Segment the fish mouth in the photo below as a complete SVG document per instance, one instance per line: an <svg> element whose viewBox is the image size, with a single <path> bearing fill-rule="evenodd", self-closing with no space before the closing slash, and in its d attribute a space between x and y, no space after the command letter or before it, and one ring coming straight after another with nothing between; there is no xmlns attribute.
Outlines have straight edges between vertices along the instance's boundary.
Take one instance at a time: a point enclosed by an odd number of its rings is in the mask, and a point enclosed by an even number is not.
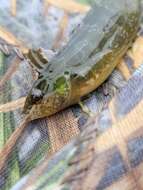
<svg viewBox="0 0 143 190"><path fill-rule="evenodd" d="M50 93L42 98L40 99L39 97L38 101L34 102L35 100L35 96L33 100L33 96L31 94L27 96L27 98L23 109L23 113L25 114L29 114L29 115L31 119L32 120L40 118L47 117L53 115L61 110L65 109L67 104L66 103L65 98L63 96L56 94L58 93L52 92L54 93Z"/></svg>
<svg viewBox="0 0 143 190"><path fill-rule="evenodd" d="M52 102L47 100L48 99L42 99L34 103L32 103L31 99L33 98L32 96L28 96L25 103L23 110L23 114L29 115L31 119L32 120L40 118L46 117L55 113L56 113L56 110L53 104L52 105L53 101Z"/></svg>
<svg viewBox="0 0 143 190"><path fill-rule="evenodd" d="M33 105L30 105L28 102L30 101L27 101L27 97L23 108L22 113L27 115L28 113L29 115L31 108L32 110Z"/></svg>
<svg viewBox="0 0 143 190"><path fill-rule="evenodd" d="M31 103L30 99L32 99L28 96L25 101L25 102L22 112L24 114L29 114L31 109L32 109L32 108L34 104L31 104Z"/></svg>
<svg viewBox="0 0 143 190"><path fill-rule="evenodd" d="M32 108L36 105L38 105L42 103L43 98L43 94L40 90L36 89L37 90L34 89L33 91L33 88L27 97L25 102L24 107L22 112L24 113L22 114L29 114Z"/></svg>

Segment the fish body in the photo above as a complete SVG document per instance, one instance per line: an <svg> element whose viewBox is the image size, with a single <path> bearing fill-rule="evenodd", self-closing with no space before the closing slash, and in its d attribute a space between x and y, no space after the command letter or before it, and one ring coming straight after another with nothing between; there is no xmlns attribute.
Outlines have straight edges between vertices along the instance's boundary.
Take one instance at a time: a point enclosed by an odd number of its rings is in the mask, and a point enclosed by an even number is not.
<svg viewBox="0 0 143 190"><path fill-rule="evenodd" d="M94 90L107 79L115 67L131 45L137 34L139 26L141 14L140 7L140 0L121 0L117 1L113 0L97 0L95 5L89 12L79 27L73 35L65 47L59 51L59 53L55 55L51 61L49 61L40 53L30 50L28 57L35 64L45 63L44 68L42 68L38 78L35 82L27 97L23 112L30 114L31 119L36 119L51 115L67 107L76 103L84 96Z"/></svg>

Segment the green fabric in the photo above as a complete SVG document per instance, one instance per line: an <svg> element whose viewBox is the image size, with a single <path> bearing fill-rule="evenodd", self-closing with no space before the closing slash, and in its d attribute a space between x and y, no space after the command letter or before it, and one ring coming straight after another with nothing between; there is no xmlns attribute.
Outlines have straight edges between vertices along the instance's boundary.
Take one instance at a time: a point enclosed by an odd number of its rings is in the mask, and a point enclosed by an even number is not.
<svg viewBox="0 0 143 190"><path fill-rule="evenodd" d="M10 189L10 187L14 185L20 178L20 173L18 155L17 148L15 148L9 160L7 167L5 185L1 188L5 190ZM0 148L1 150L4 146L6 142L12 133L14 129L14 124L15 126L13 114L14 113L10 112L8 113L0 113ZM3 104L10 101L11 99L10 93L11 89L10 82L8 81L5 86L4 90L3 91L0 95L0 104ZM0 52L0 74L1 78L7 70L8 68L6 60L6 58L3 53Z"/></svg>

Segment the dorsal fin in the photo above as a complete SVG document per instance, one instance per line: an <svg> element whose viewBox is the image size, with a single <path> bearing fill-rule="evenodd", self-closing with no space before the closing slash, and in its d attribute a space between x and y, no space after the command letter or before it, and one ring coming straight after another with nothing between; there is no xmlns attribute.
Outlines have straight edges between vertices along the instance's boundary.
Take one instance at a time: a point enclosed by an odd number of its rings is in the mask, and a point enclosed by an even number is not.
<svg viewBox="0 0 143 190"><path fill-rule="evenodd" d="M41 49L36 50L30 49L27 55L26 56L29 62L32 66L33 67L40 73L41 73L41 71L45 68L45 64L46 66L53 56L55 54L50 50L44 50L40 48Z"/></svg>
<svg viewBox="0 0 143 190"><path fill-rule="evenodd" d="M44 65L48 63L48 59L44 58L41 52L41 50L37 49L39 50L34 50L30 49L28 52L27 56L26 54L27 59L32 66L33 67L39 72L40 70L44 68Z"/></svg>

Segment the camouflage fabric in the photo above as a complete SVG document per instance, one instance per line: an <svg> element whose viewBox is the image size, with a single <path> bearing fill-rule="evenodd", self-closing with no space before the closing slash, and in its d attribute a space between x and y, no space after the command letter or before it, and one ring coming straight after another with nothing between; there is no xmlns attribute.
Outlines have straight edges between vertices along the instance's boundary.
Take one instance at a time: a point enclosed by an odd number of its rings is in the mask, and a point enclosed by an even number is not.
<svg viewBox="0 0 143 190"><path fill-rule="evenodd" d="M73 106L48 118L39 119L28 124L6 161L0 172L0 186L2 190L13 189L94 189L102 190L106 188L115 189L120 181L121 189L137 189L136 174L131 184L122 177L126 175L127 179L136 172L136 166L141 167L142 147L142 140L141 133L136 133L134 128L130 130L129 125L133 126L139 118L140 124L142 119L136 116L141 113L143 91L142 86L142 76L143 46L142 29L139 34L132 48L127 54L106 82L95 91L85 98L84 102L94 114L93 118L89 118L87 114L82 111L79 105ZM64 11L54 7L49 7L46 16L42 15L43 8L40 0L32 4L26 1L17 3L18 12L15 18L10 16L8 3L4 2L4 7L0 7L0 26L7 28L11 33L16 34L18 39L29 48L30 46L35 48L42 47L48 49L57 48L65 43L68 39L73 30L74 26L78 24L84 15L79 15L73 14L68 15L68 23L64 31L64 37L55 46L55 39L58 39L58 29L62 22L60 22L65 15ZM12 133L19 125L23 118L21 105L18 109L10 108L4 111L5 105L20 99L26 96L34 81L37 73L25 60L21 61L20 57L21 53L7 45L7 42L1 39L0 68L0 148L1 151ZM123 132L127 124L129 133ZM70 144L66 145L69 141L76 137ZM135 126L139 129L139 122ZM139 169L139 177L142 169ZM130 124L127 123L130 118ZM126 135L120 134L120 131ZM19 100L17 104L21 104ZM4 160L2 156L0 160ZM128 152L123 147L127 148ZM121 120L118 124L119 119Z"/></svg>
<svg viewBox="0 0 143 190"><path fill-rule="evenodd" d="M13 189L17 189L19 187L22 189L73 189L81 190L92 189L126 189L124 190L133 189L137 189L141 190L143 186L142 183L142 160L143 151L142 108L143 104L142 100L143 94L142 88L143 70L143 66L141 66L133 75L129 81L113 99L109 104L107 109L110 113L105 120L111 128L103 133L102 128L102 124L101 120L103 120L102 115L104 115L104 111L100 113L98 117L93 117L85 126L85 130L75 139L66 146L49 160L47 160L48 154L45 158L32 172L31 174L21 180ZM128 100L124 107L122 106L123 104L123 100L126 94L132 96L132 103ZM112 121L109 125L109 120ZM120 111L119 107L122 107Z"/></svg>

